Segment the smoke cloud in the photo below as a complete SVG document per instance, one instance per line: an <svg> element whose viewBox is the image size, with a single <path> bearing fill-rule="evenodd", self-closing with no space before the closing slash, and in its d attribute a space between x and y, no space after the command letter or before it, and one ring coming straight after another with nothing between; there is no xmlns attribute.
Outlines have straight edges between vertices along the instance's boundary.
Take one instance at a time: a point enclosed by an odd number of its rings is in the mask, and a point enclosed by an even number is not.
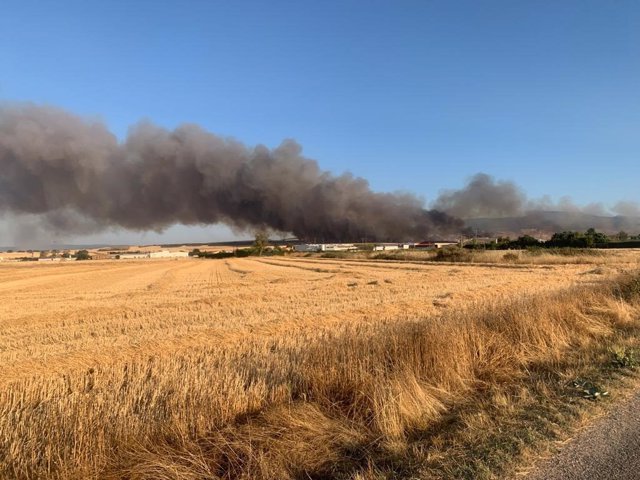
<svg viewBox="0 0 640 480"><path fill-rule="evenodd" d="M443 192L434 203L434 208L441 210L461 218L496 217L519 215L523 212L526 201L526 196L515 183L504 181L497 181L487 174L479 173L471 178L465 188L458 190L448 190Z"/></svg>
<svg viewBox="0 0 640 480"><path fill-rule="evenodd" d="M302 239L322 241L422 239L461 230L462 222L448 214L435 210L425 210L423 202L415 195L372 192L366 180L347 174L336 176L319 168L316 162L302 156L301 147L291 139L274 149L258 146L250 148L237 141L212 134L195 125L182 125L171 132L145 121L133 127L122 144L101 122L86 120L58 108L29 105L0 105L0 212L40 215L50 230L74 233L87 233L115 227L136 230L161 230L173 224L187 225L224 223L238 230L265 229L293 234Z"/></svg>
<svg viewBox="0 0 640 480"><path fill-rule="evenodd" d="M556 203L548 196L537 199L529 199L519 186L509 181L498 181L484 173L478 173L469 180L466 186L459 190L449 190L442 192L433 204L434 208L464 219L469 227L483 230L488 233L503 232L519 232L530 230L551 232L563 230L582 230L593 227L611 232L626 229L636 232L640 229L640 204L630 201L620 201L609 209L604 204L597 202L577 206L568 196L561 197Z"/></svg>
<svg viewBox="0 0 640 480"><path fill-rule="evenodd" d="M621 201L616 203L612 209L612 211L619 215L625 216L629 216L640 217L640 204L636 202L630 201Z"/></svg>

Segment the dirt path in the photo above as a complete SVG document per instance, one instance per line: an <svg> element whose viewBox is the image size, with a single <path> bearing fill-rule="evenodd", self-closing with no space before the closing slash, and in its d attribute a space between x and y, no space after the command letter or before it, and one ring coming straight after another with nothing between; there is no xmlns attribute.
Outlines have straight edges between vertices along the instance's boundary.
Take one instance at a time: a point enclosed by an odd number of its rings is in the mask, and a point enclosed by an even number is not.
<svg viewBox="0 0 640 480"><path fill-rule="evenodd" d="M540 464L534 471L522 478L526 480L575 480L584 479L597 480L601 479L614 480L640 480L640 389L634 395L604 417L598 420L565 445L558 454Z"/></svg>

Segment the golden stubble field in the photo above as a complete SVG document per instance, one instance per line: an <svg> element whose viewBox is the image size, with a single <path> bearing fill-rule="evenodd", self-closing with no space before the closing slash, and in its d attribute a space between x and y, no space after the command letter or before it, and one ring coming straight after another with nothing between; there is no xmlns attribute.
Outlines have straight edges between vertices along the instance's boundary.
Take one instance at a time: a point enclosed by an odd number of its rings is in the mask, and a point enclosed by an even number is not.
<svg viewBox="0 0 640 480"><path fill-rule="evenodd" d="M2 382L36 374L65 373L67 369L121 361L148 353L170 355L183 349L258 336L288 335L301 328L328 326L345 322L400 321L429 316L443 309L515 297L538 291L597 281L603 278L603 270L588 264L533 265L529 266L433 264L273 257L218 260L161 260L80 262L63 264L0 264L0 361L3 366L0 376ZM605 272L618 272L634 262L634 257L623 257Z"/></svg>
<svg viewBox="0 0 640 480"><path fill-rule="evenodd" d="M0 263L0 465L0 476L23 478L85 478L106 475L114 458L125 456L133 448L143 452L159 433L196 439L242 415L291 398L292 381L283 379L305 345L365 326L410 322L454 311L470 311L535 293L600 282L617 273L638 268L637 252L607 252L606 262L600 257L580 263L539 262L528 264L457 264L289 257L270 257L218 260L164 260L72 262L62 264ZM267 358L263 364L248 359Z"/></svg>

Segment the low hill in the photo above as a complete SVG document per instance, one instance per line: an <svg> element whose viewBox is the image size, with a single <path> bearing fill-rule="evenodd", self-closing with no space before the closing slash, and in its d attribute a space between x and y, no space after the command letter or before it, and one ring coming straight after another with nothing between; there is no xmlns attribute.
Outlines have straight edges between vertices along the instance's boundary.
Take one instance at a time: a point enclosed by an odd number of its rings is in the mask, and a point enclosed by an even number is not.
<svg viewBox="0 0 640 480"><path fill-rule="evenodd" d="M479 232L496 235L506 235L535 234L539 236L546 236L555 232L569 230L584 231L591 228L608 233L616 233L623 230L629 233L640 233L640 217L618 216L605 216L588 214L580 212L540 211L531 211L522 216L516 217L490 218L480 218L466 219L465 222L468 227Z"/></svg>

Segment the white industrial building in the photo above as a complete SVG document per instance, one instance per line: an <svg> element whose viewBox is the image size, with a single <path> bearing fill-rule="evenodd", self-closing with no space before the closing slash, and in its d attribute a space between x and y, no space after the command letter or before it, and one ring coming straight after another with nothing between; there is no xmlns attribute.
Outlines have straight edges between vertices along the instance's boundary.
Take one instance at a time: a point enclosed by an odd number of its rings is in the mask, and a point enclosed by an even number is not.
<svg viewBox="0 0 640 480"><path fill-rule="evenodd" d="M298 244L293 247L294 251L299 252L317 252L321 251L321 247L320 244Z"/></svg>
<svg viewBox="0 0 640 480"><path fill-rule="evenodd" d="M149 258L149 253L145 252L143 253L127 253L113 254L112 253L111 258L116 259L140 259Z"/></svg>
<svg viewBox="0 0 640 480"><path fill-rule="evenodd" d="M149 252L149 258L184 258L189 257L188 252L180 251L171 251L164 250L156 252Z"/></svg>
<svg viewBox="0 0 640 480"><path fill-rule="evenodd" d="M319 252L342 251L354 251L358 248L353 244L300 244L294 246L294 251L301 252Z"/></svg>
<svg viewBox="0 0 640 480"><path fill-rule="evenodd" d="M321 247L321 251L353 251L357 250L357 247L353 244L322 244Z"/></svg>
<svg viewBox="0 0 640 480"><path fill-rule="evenodd" d="M374 251L380 251L397 250L403 248L404 250L405 246L393 243L385 243L383 244L378 244L374 246ZM405 247L408 248L408 245Z"/></svg>

